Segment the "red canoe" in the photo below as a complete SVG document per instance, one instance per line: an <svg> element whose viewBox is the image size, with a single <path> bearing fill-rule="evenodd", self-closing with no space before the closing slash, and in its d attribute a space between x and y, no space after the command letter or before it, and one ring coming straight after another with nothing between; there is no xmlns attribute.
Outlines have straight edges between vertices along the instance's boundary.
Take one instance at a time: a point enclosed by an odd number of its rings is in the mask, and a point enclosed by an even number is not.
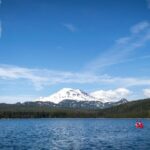
<svg viewBox="0 0 150 150"><path fill-rule="evenodd" d="M144 126L142 122L136 122L135 127L138 128L144 128Z"/></svg>

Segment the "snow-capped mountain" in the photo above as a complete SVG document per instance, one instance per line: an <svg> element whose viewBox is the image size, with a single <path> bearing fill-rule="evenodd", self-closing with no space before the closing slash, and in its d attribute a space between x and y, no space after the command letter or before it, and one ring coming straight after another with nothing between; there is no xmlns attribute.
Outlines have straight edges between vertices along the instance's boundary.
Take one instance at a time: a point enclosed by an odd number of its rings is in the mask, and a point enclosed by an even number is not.
<svg viewBox="0 0 150 150"><path fill-rule="evenodd" d="M100 109L107 108L118 105L128 102L126 99L122 99L120 98L124 95L118 93L124 89L118 89L114 91L106 91L108 93L104 93L105 91L97 91L89 94L81 90L77 89L68 88L64 88L51 95L46 97L42 97L38 99L36 99L36 101L32 103L30 102L25 104L33 105L34 103L37 105L46 105L53 108L68 108L87 109ZM114 99L116 97L115 93L116 94L121 96L116 98L118 98L118 100ZM127 91L122 91L125 92Z"/></svg>
<svg viewBox="0 0 150 150"><path fill-rule="evenodd" d="M78 89L66 88L64 88L59 91L47 97L43 97L42 99L42 97L36 100L37 101L41 101L45 102L47 101L52 102L57 104L62 101L65 100L69 100L84 101L98 101L98 99L92 96L85 92Z"/></svg>

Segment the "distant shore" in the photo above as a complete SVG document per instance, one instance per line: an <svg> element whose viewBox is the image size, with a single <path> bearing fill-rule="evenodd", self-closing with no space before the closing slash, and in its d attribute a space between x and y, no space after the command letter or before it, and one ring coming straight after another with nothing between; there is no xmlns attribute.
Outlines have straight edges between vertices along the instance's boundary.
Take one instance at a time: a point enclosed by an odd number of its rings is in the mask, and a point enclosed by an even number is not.
<svg viewBox="0 0 150 150"><path fill-rule="evenodd" d="M29 105L7 104L0 104L0 118L148 118L149 120L150 116L150 99L143 99L145 100L140 100L134 101L104 109L89 109L69 108L52 108L48 106L33 105Z"/></svg>

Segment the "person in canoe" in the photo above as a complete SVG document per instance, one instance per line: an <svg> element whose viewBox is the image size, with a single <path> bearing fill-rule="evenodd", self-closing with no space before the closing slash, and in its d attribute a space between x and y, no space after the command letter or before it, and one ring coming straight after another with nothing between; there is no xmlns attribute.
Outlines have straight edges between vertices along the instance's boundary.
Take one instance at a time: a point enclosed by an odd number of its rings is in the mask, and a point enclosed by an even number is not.
<svg viewBox="0 0 150 150"><path fill-rule="evenodd" d="M137 128L143 128L144 126L144 124L140 121L137 120L135 126Z"/></svg>

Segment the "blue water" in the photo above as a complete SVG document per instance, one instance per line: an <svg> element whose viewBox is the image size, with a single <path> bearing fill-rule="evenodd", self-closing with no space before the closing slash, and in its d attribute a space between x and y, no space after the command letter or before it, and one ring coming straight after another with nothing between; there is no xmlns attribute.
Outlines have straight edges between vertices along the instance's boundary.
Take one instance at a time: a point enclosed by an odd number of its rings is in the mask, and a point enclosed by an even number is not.
<svg viewBox="0 0 150 150"><path fill-rule="evenodd" d="M136 129L134 126L136 119L11 119L7 120L3 119L5 120L0 120L0 150L108 150L106 149L115 150L150 150L150 120L146 119L143 120L145 126L144 129Z"/></svg>

